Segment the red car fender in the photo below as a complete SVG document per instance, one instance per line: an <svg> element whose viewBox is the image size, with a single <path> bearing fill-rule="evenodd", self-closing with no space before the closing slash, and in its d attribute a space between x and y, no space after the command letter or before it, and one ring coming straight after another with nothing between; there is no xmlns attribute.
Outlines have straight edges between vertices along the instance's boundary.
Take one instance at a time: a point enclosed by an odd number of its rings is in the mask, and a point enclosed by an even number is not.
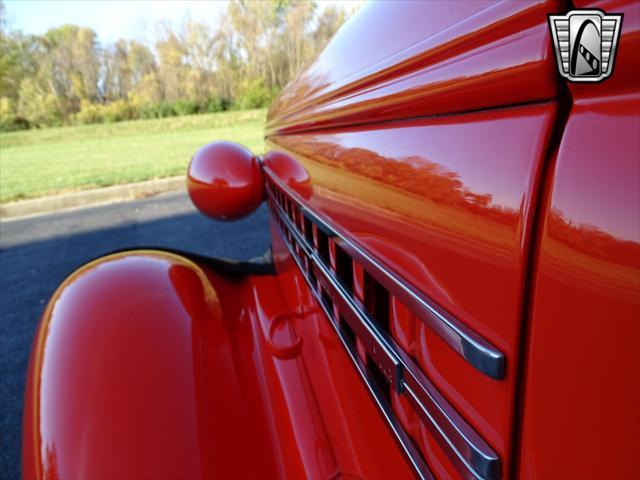
<svg viewBox="0 0 640 480"><path fill-rule="evenodd" d="M32 352L25 402L23 452L23 478L103 478L121 475L126 472L132 477L161 476L191 478L200 476L202 433L198 422L199 406L194 394L199 389L198 368L198 331L208 315L220 316L219 294L202 268L185 258L165 252L138 251L105 256L82 267L67 278L55 292L44 313Z"/></svg>
<svg viewBox="0 0 640 480"><path fill-rule="evenodd" d="M281 292L280 279L259 264L251 274L246 265L187 258L170 252L140 250L107 255L80 268L61 284L46 307L33 347L26 387L23 433L23 478L326 478L335 472L367 477L376 472L408 478L411 472L335 337L324 340L326 365L313 354L320 348L317 332L306 333L293 326L325 321L313 302L295 314ZM324 400L317 384L340 382L341 392ZM341 412L352 412L345 422Z"/></svg>

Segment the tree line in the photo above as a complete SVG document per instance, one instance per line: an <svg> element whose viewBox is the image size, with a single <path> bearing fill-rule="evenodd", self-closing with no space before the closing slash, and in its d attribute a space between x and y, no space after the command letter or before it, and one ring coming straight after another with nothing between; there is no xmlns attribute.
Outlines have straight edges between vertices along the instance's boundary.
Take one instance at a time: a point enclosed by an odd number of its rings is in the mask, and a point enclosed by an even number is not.
<svg viewBox="0 0 640 480"><path fill-rule="evenodd" d="M102 45L93 29L70 25L53 28L42 35L30 35L8 30L4 23L0 31L0 131L81 123L111 122L140 118L155 118L178 115L263 107L269 104L281 88L320 51L345 20L347 13L340 7L330 6L320 9L315 1L272 0L268 1L230 0L221 26L187 19L177 28L167 22L159 23L154 43L123 38L111 44ZM5 18L4 6L0 1L0 18Z"/></svg>

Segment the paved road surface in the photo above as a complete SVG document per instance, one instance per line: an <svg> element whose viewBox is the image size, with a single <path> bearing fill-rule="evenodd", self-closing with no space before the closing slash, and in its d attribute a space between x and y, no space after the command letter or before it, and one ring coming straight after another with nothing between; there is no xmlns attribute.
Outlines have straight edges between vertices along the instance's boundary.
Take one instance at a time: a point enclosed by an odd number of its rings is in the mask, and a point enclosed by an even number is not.
<svg viewBox="0 0 640 480"><path fill-rule="evenodd" d="M37 322L49 297L61 281L76 268L90 260L117 249L141 246L153 246L181 249L212 256L244 260L263 254L270 245L267 227L267 211L264 205L248 218L235 222L218 222L207 219L195 210L184 192L174 192L147 199L0 223L0 478L20 478L20 445L23 391L28 357Z"/></svg>

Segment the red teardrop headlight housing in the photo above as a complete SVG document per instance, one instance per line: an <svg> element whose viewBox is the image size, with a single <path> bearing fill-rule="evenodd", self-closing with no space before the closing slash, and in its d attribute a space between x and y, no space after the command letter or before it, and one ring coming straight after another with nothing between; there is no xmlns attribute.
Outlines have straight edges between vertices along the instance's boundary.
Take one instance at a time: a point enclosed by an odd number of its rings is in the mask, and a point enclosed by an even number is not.
<svg viewBox="0 0 640 480"><path fill-rule="evenodd" d="M187 188L191 200L198 210L209 217L220 220L231 220L240 218L249 214L255 210L263 200L265 195L263 174L258 158L246 148L233 142L220 141L208 144L196 152L189 165L187 176Z"/></svg>

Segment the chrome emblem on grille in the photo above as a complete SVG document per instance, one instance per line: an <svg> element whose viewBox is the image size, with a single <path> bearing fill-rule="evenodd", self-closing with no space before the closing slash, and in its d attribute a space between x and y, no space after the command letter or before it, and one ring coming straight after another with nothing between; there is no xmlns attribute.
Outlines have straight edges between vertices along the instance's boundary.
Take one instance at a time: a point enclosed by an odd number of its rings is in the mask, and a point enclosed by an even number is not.
<svg viewBox="0 0 640 480"><path fill-rule="evenodd" d="M573 82L599 82L610 76L613 70L614 60L622 22L623 14L606 14L599 10L573 10L564 15L549 15L548 20L553 40L558 67L560 75Z"/></svg>

